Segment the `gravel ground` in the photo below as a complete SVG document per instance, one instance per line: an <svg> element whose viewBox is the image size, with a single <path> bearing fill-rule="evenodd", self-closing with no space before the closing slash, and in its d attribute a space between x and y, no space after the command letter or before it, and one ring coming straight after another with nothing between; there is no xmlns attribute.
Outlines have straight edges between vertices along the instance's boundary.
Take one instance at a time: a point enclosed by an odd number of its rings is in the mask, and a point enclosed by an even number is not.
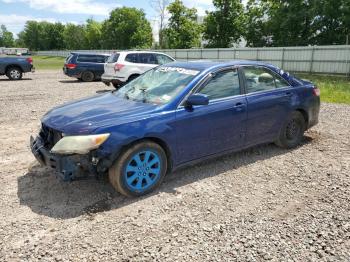
<svg viewBox="0 0 350 262"><path fill-rule="evenodd" d="M38 166L29 150L28 144L29 136L37 131L40 117L53 106L72 100L108 90L102 83L83 83L67 78L57 71L44 71L26 75L26 80L15 82L7 81L5 77L0 77L0 125L0 261L7 261L114 261L265 261L350 261L350 106L322 103L319 125L306 132L302 147L292 150L283 150L273 145L264 145L184 169L168 176L159 191L141 198L129 199L117 194L107 182L91 180L64 183L57 179L51 170Z"/></svg>

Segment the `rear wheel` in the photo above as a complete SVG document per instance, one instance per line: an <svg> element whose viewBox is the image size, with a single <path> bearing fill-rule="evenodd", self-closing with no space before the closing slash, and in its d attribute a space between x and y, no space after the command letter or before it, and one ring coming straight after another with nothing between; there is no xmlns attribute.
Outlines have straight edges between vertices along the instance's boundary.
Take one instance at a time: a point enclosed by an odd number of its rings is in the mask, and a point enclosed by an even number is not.
<svg viewBox="0 0 350 262"><path fill-rule="evenodd" d="M81 76L81 80L85 82L90 82L94 80L95 78L94 74L90 71L87 71L83 72Z"/></svg>
<svg viewBox="0 0 350 262"><path fill-rule="evenodd" d="M139 75L132 75L128 78L127 82L129 82L139 77Z"/></svg>
<svg viewBox="0 0 350 262"><path fill-rule="evenodd" d="M283 125L278 139L276 142L277 145L284 148L293 148L300 144L304 133L306 129L306 122L303 116L300 112L296 111L294 111L288 118L284 125Z"/></svg>
<svg viewBox="0 0 350 262"><path fill-rule="evenodd" d="M121 86L121 85L117 83L113 83L112 81L112 85L113 85L115 89L119 89Z"/></svg>
<svg viewBox="0 0 350 262"><path fill-rule="evenodd" d="M116 190L122 194L128 196L140 196L151 192L159 186L164 178L167 168L167 159L164 150L157 144L150 141L145 141L132 146L124 152L109 170L109 181Z"/></svg>
<svg viewBox="0 0 350 262"><path fill-rule="evenodd" d="M17 67L10 67L6 72L7 77L11 80L18 80L22 79L23 74L21 69Z"/></svg>

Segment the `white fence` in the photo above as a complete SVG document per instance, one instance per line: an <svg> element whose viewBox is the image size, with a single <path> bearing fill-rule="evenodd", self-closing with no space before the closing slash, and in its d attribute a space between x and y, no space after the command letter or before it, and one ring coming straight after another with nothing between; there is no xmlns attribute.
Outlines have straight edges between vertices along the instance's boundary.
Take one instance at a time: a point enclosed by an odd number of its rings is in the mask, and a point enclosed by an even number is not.
<svg viewBox="0 0 350 262"><path fill-rule="evenodd" d="M287 71L298 72L332 74L338 74L350 76L350 45L336 46L323 46L301 47L282 47L260 48L230 48L208 49L177 49L157 50L155 51L163 52L173 57L178 60L200 60L204 59L209 60L255 60L269 62ZM71 51L38 51L37 55L58 56L67 56ZM112 53L116 50L79 50L81 52Z"/></svg>

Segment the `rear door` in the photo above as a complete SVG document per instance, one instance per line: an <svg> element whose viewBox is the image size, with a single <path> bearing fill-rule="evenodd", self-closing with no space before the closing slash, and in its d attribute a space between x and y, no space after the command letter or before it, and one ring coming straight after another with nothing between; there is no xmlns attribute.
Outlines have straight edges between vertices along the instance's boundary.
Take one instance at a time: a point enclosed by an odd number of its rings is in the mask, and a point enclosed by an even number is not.
<svg viewBox="0 0 350 262"><path fill-rule="evenodd" d="M94 72L94 71L96 68L96 56L94 55L83 54L79 54L77 57L77 62L78 66L77 69L78 69L82 72L86 71L90 71Z"/></svg>
<svg viewBox="0 0 350 262"><path fill-rule="evenodd" d="M246 141L246 145L251 145L265 142L269 142L275 139L279 133L281 127L292 108L291 104L294 92L289 83L276 73L266 67L260 66L243 66L241 71L245 81L245 89L248 107Z"/></svg>
<svg viewBox="0 0 350 262"><path fill-rule="evenodd" d="M158 66L158 64L157 59L154 53L138 53L138 68L143 72L145 72L157 66Z"/></svg>

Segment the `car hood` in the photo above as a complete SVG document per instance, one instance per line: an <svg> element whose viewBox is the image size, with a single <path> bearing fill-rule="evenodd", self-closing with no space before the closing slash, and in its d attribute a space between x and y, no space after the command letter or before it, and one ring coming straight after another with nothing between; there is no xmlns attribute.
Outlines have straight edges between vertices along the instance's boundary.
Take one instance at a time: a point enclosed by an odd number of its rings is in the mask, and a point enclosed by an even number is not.
<svg viewBox="0 0 350 262"><path fill-rule="evenodd" d="M92 132L96 129L101 127L112 126L131 121L145 117L158 108L157 105L133 101L118 97L113 93L111 92L106 94L96 96L62 105L54 108L47 113L42 119L43 124L49 127L67 134L87 134Z"/></svg>

